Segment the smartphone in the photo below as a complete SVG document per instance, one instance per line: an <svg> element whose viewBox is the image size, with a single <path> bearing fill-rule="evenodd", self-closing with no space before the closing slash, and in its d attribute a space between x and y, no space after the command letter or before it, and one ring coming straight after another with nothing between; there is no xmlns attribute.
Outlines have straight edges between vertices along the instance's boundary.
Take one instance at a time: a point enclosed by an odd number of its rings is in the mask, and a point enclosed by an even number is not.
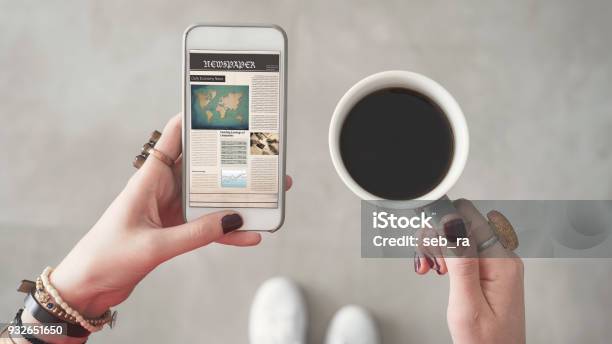
<svg viewBox="0 0 612 344"><path fill-rule="evenodd" d="M185 31L183 41L183 208L186 221L220 210L236 210L242 215L244 224L241 230L268 231L272 232L278 230L284 221L287 76L287 36L279 26L207 25L193 25Z"/></svg>

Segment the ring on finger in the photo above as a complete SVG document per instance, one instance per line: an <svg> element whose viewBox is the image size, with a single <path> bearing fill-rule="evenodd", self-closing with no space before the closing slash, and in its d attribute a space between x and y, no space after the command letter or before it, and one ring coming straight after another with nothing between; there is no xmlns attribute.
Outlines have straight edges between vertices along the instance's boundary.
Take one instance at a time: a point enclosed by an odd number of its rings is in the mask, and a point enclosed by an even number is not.
<svg viewBox="0 0 612 344"><path fill-rule="evenodd" d="M161 132L156 130L151 133L149 140L142 146L141 153L134 158L133 165L138 170L144 163L154 148L155 145L161 136ZM163 159L158 157L162 162L167 163ZM160 152L159 153L165 156L166 155ZM167 156L165 157L170 159ZM168 165L171 166L173 165Z"/></svg>
<svg viewBox="0 0 612 344"><path fill-rule="evenodd" d="M172 159L162 152L154 148L151 148L150 153L149 155L154 157L171 168L174 164L174 162Z"/></svg>
<svg viewBox="0 0 612 344"><path fill-rule="evenodd" d="M477 252L479 253L491 247L497 243L498 241L499 243L499 238L496 233L492 231L492 233L491 237L486 240L478 245L477 248Z"/></svg>

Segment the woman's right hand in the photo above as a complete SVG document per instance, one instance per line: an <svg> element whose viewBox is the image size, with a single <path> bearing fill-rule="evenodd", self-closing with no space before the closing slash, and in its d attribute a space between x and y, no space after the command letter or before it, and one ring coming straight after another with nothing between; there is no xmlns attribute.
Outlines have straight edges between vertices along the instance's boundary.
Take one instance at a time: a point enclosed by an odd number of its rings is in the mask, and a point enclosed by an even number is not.
<svg viewBox="0 0 612 344"><path fill-rule="evenodd" d="M85 317L94 318L104 313L107 309L123 302L142 279L161 263L179 255L207 245L214 242L238 246L256 246L262 238L258 232L236 231L243 223L238 211L222 211L214 212L185 223L182 212L181 116L177 115L168 122L155 148L176 162L171 167L151 155L144 164L132 177L124 189L112 203L95 225L77 244L52 273L50 277L51 282L65 301ZM291 185L291 178L287 177L285 184L287 190Z"/></svg>
<svg viewBox="0 0 612 344"><path fill-rule="evenodd" d="M434 268L441 274L449 273L450 289L447 313L448 326L454 343L525 343L525 313L523 264L520 258L498 243L477 254L475 244L462 253L464 257L415 257L421 261L414 263L418 274L424 274ZM482 243L492 235L489 223L470 201L462 200L455 201L455 206L466 223L470 224L467 234L473 242Z"/></svg>

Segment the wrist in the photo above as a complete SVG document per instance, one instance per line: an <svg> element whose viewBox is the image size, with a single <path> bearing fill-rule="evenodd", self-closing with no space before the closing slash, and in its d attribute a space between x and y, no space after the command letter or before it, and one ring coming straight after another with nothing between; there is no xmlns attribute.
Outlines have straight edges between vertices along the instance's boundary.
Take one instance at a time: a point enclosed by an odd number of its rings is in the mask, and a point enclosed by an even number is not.
<svg viewBox="0 0 612 344"><path fill-rule="evenodd" d="M83 337L84 338L78 338L70 337L62 335L57 335L53 336L42 336L39 338L50 344L81 344L85 342L87 338ZM26 310L24 310L21 316L22 323L27 324L40 324L40 322L36 319ZM28 344L29 343L26 339L20 338L18 342L16 337L16 343L24 343Z"/></svg>
<svg viewBox="0 0 612 344"><path fill-rule="evenodd" d="M96 285L94 277L87 273L88 269L69 269L64 267L63 262L49 275L49 280L54 287L65 302L85 318L96 318L102 315L105 311L109 309L111 305L104 304L102 294L96 291L94 287Z"/></svg>

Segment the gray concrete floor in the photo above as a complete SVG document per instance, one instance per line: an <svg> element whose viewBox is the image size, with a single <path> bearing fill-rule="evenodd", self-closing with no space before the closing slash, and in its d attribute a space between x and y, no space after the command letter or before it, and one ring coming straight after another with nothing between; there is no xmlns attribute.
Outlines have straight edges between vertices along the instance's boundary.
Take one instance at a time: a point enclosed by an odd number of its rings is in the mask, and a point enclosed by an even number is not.
<svg viewBox="0 0 612 344"><path fill-rule="evenodd" d="M361 260L359 249L359 201L343 186L333 170L327 151L327 128L335 103L347 88L362 77L381 70L404 69L425 73L445 85L462 105L470 127L472 144L468 166L450 196L480 199L610 199L612 192L612 159L610 154L612 123L612 63L609 40L612 6L604 1L292 1L82 1L69 3L0 0L0 229L0 308L7 321L22 299L13 289L21 278L33 276L48 264L54 265L98 217L132 174L131 160L150 131L159 127L180 108L181 33L190 23L212 21L277 23L285 28L290 38L289 127L288 170L297 182L288 196L286 225L256 248L244 249L214 246L180 257L152 273L120 308L118 327L95 336L90 343L245 343L249 304L257 286L268 277L288 274L303 285L311 312L309 328L311 343L319 342L333 313L346 302L364 305L374 313L381 326L385 343L450 342L445 320L447 277L413 275L411 260ZM526 263L527 332L530 342L587 343L608 342L610 335L612 262L603 260L531 260Z"/></svg>

